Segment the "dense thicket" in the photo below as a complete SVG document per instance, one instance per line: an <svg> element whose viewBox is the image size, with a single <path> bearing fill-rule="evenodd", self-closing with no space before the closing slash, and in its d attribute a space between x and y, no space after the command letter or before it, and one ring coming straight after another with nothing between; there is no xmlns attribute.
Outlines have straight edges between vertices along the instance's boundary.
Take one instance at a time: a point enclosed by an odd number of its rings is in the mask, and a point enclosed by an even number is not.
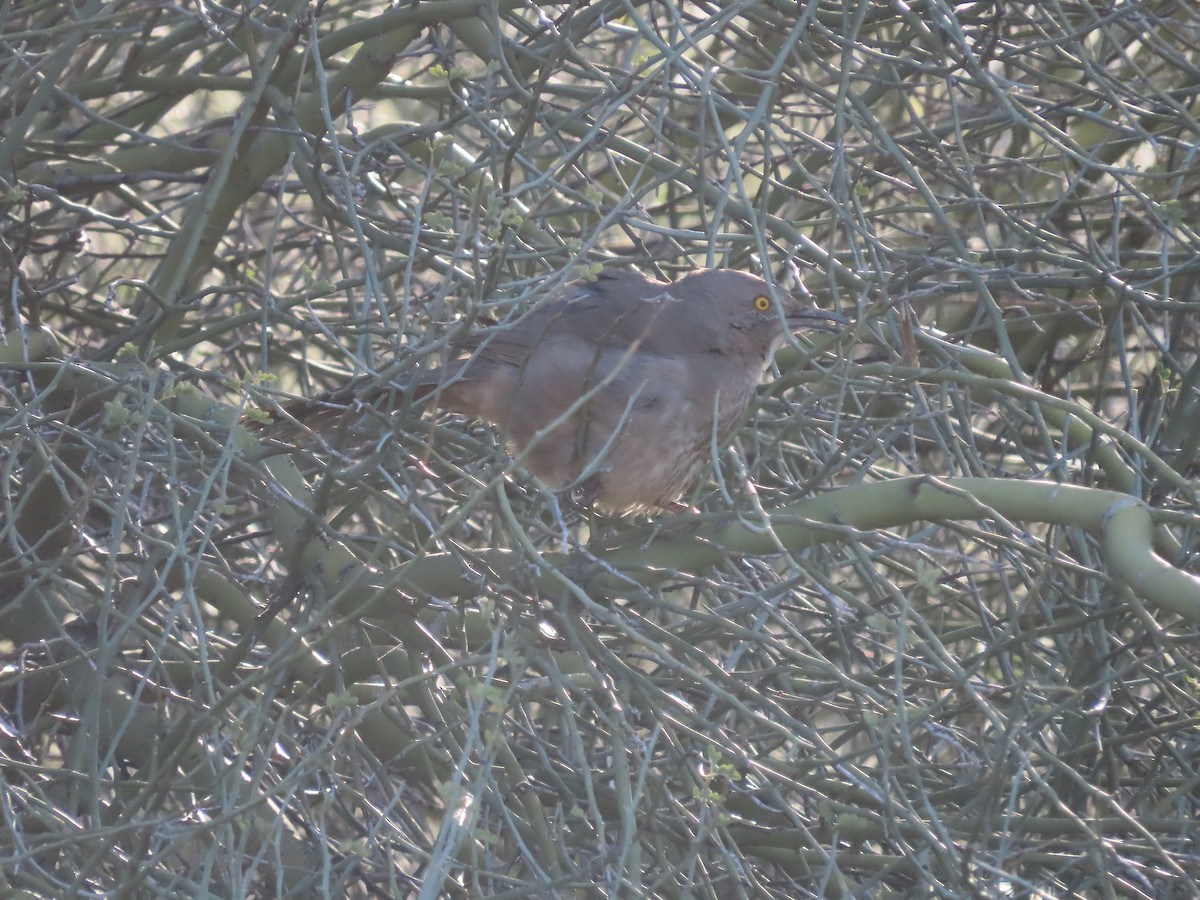
<svg viewBox="0 0 1200 900"><path fill-rule="evenodd" d="M1193 3L480 2L184 3L0 2L0 653L0 887L16 896L1087 896L1182 897L1196 894L1200 581L1195 577L1200 239L1200 14ZM364 373L404 374L435 364L463 327L521 314L567 280L616 263L668 278L701 264L753 270L857 321L853 331L785 347L736 443L720 450L691 511L608 520L552 498L508 459L489 428L410 410L364 415L332 436L266 423L283 395L310 395Z"/></svg>

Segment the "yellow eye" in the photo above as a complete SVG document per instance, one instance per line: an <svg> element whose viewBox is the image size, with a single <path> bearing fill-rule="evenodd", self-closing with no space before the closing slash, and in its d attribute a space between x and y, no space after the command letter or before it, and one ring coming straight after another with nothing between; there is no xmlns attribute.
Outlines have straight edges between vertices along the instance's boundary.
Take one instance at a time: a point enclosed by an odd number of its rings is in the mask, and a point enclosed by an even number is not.
<svg viewBox="0 0 1200 900"><path fill-rule="evenodd" d="M757 310L761 312L765 312L770 309L772 305L770 299L764 295L759 295L754 298L754 305Z"/></svg>

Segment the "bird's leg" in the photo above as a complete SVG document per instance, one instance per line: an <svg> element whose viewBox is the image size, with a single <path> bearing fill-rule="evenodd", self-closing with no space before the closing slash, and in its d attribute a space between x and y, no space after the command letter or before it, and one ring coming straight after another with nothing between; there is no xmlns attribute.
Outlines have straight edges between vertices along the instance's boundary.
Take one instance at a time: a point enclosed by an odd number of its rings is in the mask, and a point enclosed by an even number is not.
<svg viewBox="0 0 1200 900"><path fill-rule="evenodd" d="M604 488L603 480L600 473L595 473L577 484L568 492L574 505L585 508L591 508L597 499L602 495Z"/></svg>

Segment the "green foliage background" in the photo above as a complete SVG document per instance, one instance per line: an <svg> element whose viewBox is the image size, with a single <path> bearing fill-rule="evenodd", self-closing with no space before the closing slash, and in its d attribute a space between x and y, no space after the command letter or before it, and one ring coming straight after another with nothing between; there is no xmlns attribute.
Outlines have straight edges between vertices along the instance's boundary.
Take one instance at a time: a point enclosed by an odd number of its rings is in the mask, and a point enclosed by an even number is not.
<svg viewBox="0 0 1200 900"><path fill-rule="evenodd" d="M702 897L1195 896L1200 775L1197 538L1200 15L1193 3L517 2L30 2L0 4L0 642L0 889L8 896ZM785 347L736 443L720 451L689 512L611 521L564 507L530 481L481 425L370 411L332 436L261 423L285 395L311 395L361 374L405 375L437 363L452 335L482 319L520 315L572 278L612 263L668 278L700 264L749 269L856 319L854 330Z"/></svg>

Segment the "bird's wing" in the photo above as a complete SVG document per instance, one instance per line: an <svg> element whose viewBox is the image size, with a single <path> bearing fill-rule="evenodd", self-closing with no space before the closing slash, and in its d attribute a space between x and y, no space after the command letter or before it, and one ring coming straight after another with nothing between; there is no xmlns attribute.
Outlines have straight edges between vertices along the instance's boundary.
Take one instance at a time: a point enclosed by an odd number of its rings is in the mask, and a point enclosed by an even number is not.
<svg viewBox="0 0 1200 900"><path fill-rule="evenodd" d="M624 350L650 337L652 326L667 304L677 302L668 292L669 285L647 279L632 271L618 270L603 273L593 282L579 282L569 286L565 296L544 305L516 321L487 328L456 341L455 347L464 352L477 352L478 356L494 362L522 367L539 344L557 336L577 338L595 345L598 350Z"/></svg>

